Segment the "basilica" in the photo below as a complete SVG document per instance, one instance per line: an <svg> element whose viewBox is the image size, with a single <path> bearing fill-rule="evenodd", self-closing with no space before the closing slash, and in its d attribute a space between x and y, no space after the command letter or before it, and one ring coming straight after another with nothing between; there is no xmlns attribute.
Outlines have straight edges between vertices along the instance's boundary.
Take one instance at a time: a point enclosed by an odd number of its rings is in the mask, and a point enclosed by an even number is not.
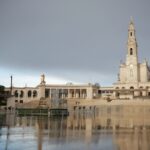
<svg viewBox="0 0 150 150"><path fill-rule="evenodd" d="M118 76L118 81L115 82L112 86L108 87L103 87L96 85L94 85L90 83L82 85L78 85L70 83L69 84L59 85L48 84L46 83L45 74L41 75L41 79L39 84L35 87L12 87L6 88L7 91L11 91L14 100L14 104L19 103L27 103L33 101L37 101L41 99L44 99L48 101L52 99L57 96L59 98L61 98L69 100L75 100L77 99L82 101L83 99L86 100L91 100L95 99L99 100L108 98L113 100L117 99L118 100L128 100L135 99L139 98L148 99L150 98L150 69L146 60L144 60L142 64L138 60L138 46L136 38L136 33L134 24L133 19L131 19L129 25L128 30L127 49L126 58L125 62L120 64L120 68Z"/></svg>
<svg viewBox="0 0 150 150"><path fill-rule="evenodd" d="M114 89L118 89L119 93L116 94L121 95L125 95L125 94L132 97L145 96L149 96L150 94L150 69L146 60L143 61L143 63L139 63L138 58L138 45L136 39L136 33L134 25L133 20L131 20L129 26L128 31L127 50L126 59L124 63L120 64L120 68L118 80L114 85Z"/></svg>

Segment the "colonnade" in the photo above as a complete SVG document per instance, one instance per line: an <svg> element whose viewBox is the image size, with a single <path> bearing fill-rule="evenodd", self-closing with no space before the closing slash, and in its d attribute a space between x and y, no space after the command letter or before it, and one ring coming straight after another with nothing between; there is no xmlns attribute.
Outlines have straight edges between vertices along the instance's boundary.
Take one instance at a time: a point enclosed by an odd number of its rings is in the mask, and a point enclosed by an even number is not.
<svg viewBox="0 0 150 150"><path fill-rule="evenodd" d="M87 98L87 89L62 89L58 88L60 89L45 89L45 97L48 98L58 98L56 97L61 98L79 98L83 99Z"/></svg>
<svg viewBox="0 0 150 150"><path fill-rule="evenodd" d="M129 97L129 96L132 97L143 97L150 96L150 91L147 89L115 89L113 92L113 96L116 97L120 97L121 95L125 95Z"/></svg>

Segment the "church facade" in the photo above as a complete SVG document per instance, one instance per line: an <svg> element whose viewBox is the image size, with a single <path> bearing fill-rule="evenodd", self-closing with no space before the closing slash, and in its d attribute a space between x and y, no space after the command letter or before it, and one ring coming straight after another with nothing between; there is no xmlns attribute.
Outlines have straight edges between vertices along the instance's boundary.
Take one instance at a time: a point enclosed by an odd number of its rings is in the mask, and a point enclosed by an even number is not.
<svg viewBox="0 0 150 150"><path fill-rule="evenodd" d="M134 24L132 19L131 19L128 30L127 50L127 51L125 63L120 64L120 70L118 76L118 81L114 84L114 88L119 90L117 91L119 91L118 95L123 95L123 93L127 95L138 96L146 96L150 95L150 69L146 60L143 61L143 63L139 63L138 58L138 46L136 38L136 33Z"/></svg>

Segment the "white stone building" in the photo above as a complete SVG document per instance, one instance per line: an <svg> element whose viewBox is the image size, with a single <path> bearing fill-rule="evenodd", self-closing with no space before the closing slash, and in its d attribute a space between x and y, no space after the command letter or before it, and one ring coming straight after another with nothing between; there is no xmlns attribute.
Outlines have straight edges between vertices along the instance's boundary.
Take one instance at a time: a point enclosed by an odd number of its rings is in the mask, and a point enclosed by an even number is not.
<svg viewBox="0 0 150 150"><path fill-rule="evenodd" d="M41 80L40 84L35 87L13 87L12 90L12 95L14 95L15 104L16 103L24 103L37 100L44 99L50 100L54 97L56 92L58 93L58 98L73 99L79 99L77 100L86 99L90 99L106 97L111 97L115 99L117 98L124 99L130 99L144 97L144 98L149 97L150 97L150 69L146 60L145 59L143 63L139 63L138 58L138 47L136 38L136 34L134 24L132 19L131 19L128 30L127 51L125 63L120 64L120 70L118 76L118 81L111 86L109 87L99 87L95 85L90 84L82 85L76 85L71 83L62 85L58 85L46 84L44 75L41 76ZM10 91L10 88L5 89Z"/></svg>
<svg viewBox="0 0 150 150"><path fill-rule="evenodd" d="M62 85L46 84L45 77L44 73L42 76L41 74L41 80L40 84L35 87L12 87L12 91L13 99L16 104L19 103L26 103L32 101L37 101L42 99L46 99L48 101L57 96L57 98L64 99L79 99L77 100L84 99L92 99L97 98L98 94L98 87L95 85L90 84L78 85L70 83ZM6 90L10 91L10 88L6 88ZM12 103L11 104L12 106Z"/></svg>
<svg viewBox="0 0 150 150"><path fill-rule="evenodd" d="M145 96L149 96L150 94L150 69L146 60L144 60L141 64L138 60L138 46L136 38L136 33L134 25L133 20L131 19L128 30L127 52L125 63L120 64L120 71L118 76L118 80L114 85L114 89L116 89L116 93L115 91L116 96L122 97L132 97Z"/></svg>

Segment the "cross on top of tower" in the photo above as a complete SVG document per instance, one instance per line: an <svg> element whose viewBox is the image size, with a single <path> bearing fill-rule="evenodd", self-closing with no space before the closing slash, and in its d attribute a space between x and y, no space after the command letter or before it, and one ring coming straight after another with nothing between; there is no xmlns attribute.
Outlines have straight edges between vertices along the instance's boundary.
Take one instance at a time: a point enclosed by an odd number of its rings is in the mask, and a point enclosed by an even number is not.
<svg viewBox="0 0 150 150"><path fill-rule="evenodd" d="M130 30L135 30L134 23L132 15L130 18L129 29Z"/></svg>
<svg viewBox="0 0 150 150"><path fill-rule="evenodd" d="M133 24L134 23L133 18L131 15L130 20L130 24Z"/></svg>

